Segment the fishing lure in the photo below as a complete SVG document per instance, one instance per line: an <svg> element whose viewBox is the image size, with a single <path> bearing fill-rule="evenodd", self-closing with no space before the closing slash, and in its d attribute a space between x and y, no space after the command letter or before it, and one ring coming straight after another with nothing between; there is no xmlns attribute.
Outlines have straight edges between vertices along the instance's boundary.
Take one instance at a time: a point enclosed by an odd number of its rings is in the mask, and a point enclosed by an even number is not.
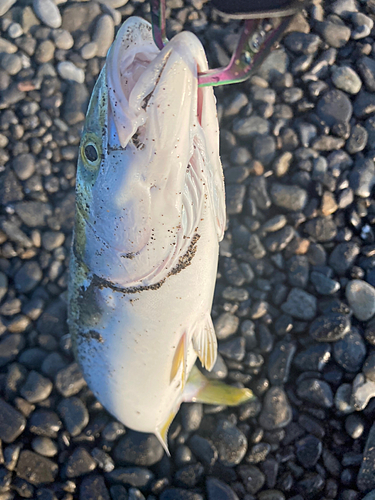
<svg viewBox="0 0 375 500"><path fill-rule="evenodd" d="M191 401L219 404L236 405L253 397L250 390L237 388L206 379L195 365L197 357L207 370L211 370L216 362L217 342L210 314L216 277L219 244L225 229L225 203L222 168L219 156L219 130L212 87L198 88L198 72L207 71L207 61L199 40L192 33L184 32L178 34L160 50L154 43L150 24L142 19L134 17L127 20L119 31L92 94L81 142L77 170L76 193L76 215L71 260L69 292L69 325L76 355L88 385L104 407L123 423L134 430L155 433L168 453L167 431L182 402Z"/></svg>

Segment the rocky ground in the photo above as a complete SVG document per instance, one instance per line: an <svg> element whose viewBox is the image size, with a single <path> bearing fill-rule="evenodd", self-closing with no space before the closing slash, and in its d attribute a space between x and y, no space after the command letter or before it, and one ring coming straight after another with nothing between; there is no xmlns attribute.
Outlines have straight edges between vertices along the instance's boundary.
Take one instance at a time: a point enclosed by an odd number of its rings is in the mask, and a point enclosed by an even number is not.
<svg viewBox="0 0 375 500"><path fill-rule="evenodd" d="M73 358L66 323L66 283L74 208L75 165L80 134L89 95L120 22L133 13L148 18L148 2L119 0L72 2L45 0L0 0L0 500L17 498L103 500L234 500L375 499L375 349L375 201L371 194L375 181L375 0L341 0L323 5L318 1L294 21L293 29L250 82L217 89L223 161L227 188L228 229L220 248L220 261L213 313L221 353L212 377L251 387L259 400L235 409L184 404L170 431L171 459L166 456L156 438L128 431L102 408L88 389ZM220 20L203 0L170 0L167 11L169 36L185 28L196 33L205 45L212 66L227 63L238 25Z"/></svg>

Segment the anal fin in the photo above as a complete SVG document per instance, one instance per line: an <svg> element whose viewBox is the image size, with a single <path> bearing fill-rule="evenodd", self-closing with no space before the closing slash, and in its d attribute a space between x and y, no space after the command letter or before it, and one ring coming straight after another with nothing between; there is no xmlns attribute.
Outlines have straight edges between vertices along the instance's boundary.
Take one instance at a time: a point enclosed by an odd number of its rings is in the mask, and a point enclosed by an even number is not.
<svg viewBox="0 0 375 500"><path fill-rule="evenodd" d="M203 322L198 325L197 326L192 339L194 349L198 356L203 366L209 371L211 371L216 361L217 355L217 341L216 336L212 322L211 316L208 314L205 318Z"/></svg>
<svg viewBox="0 0 375 500"><path fill-rule="evenodd" d="M183 402L198 402L208 404L232 406L236 406L244 403L250 400L256 399L251 390L247 388L237 388L216 380L213 381L206 378L199 370L196 366L193 366L184 391L183 398Z"/></svg>

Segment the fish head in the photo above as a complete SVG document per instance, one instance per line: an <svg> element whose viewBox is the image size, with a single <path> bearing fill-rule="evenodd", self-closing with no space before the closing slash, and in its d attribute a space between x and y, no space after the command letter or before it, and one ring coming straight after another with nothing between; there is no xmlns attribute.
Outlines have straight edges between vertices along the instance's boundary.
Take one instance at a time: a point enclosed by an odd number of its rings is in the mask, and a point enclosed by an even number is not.
<svg viewBox="0 0 375 500"><path fill-rule="evenodd" d="M150 24L141 18L129 18L120 29L92 94L81 142L77 175L77 204L75 232L75 251L93 273L121 287L150 286L165 279L187 249L198 229L203 203L210 204L220 240L225 226L225 206L222 173L218 150L218 127L214 97L211 88L198 89L197 71L208 68L204 51L199 41L193 34L185 32L178 34L160 52L154 43Z"/></svg>

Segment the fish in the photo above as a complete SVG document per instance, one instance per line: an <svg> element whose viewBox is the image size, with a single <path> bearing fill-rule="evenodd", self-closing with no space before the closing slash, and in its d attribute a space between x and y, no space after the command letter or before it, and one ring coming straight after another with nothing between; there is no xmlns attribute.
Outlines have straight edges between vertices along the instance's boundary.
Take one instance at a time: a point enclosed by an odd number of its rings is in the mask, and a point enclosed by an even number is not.
<svg viewBox="0 0 375 500"><path fill-rule="evenodd" d="M167 432L182 402L197 401L214 404L237 405L254 397L250 389L234 387L206 378L196 365L197 357L205 369L211 371L217 359L217 341L210 313L212 304L217 270L219 243L223 237L226 221L223 173L219 153L219 130L214 93L211 87L198 88L198 72L208 69L205 52L198 38L190 32L180 32L159 51L153 40L151 24L141 18L131 17L120 28L96 83L89 104L81 140L77 167L75 220L71 254L68 299L68 321L74 352L88 386L104 407L125 426L137 431L155 434L168 454Z"/></svg>

